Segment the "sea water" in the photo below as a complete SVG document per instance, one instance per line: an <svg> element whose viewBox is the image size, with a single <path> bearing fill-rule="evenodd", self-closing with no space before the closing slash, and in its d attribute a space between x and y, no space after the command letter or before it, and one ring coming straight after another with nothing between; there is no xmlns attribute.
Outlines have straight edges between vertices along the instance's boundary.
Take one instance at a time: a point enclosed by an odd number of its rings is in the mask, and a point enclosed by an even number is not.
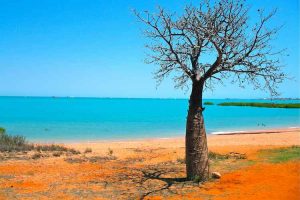
<svg viewBox="0 0 300 200"><path fill-rule="evenodd" d="M64 98L42 97L0 97L0 127L4 127L8 133L23 135L31 141L56 142L63 141L81 141L104 140L134 139L145 138L161 138L179 136L184 136L188 104L188 99L142 99L120 98ZM207 105L204 114L207 133L256 130L277 128L300 127L300 109L271 108L228 106L219 106L215 104L223 102L265 102L288 103L300 103L300 100L279 100L273 101L269 100L237 99L205 99L204 101L211 101L216 105Z"/></svg>

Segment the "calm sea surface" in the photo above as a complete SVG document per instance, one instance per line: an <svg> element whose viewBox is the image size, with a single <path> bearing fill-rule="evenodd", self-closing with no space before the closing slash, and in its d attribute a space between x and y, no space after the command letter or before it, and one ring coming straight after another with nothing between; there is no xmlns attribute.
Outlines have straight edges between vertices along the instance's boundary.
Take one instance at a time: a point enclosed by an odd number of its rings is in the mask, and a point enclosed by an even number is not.
<svg viewBox="0 0 300 200"><path fill-rule="evenodd" d="M36 141L46 141L51 142L64 141L120 139L151 138L159 137L160 138L176 136L183 136L185 132L185 121L187 113L188 104L188 100L184 99L130 99L108 98L62 98L30 97L0 97L0 127L5 127L10 134L20 134L26 136L29 140ZM259 108L249 107L226 107L214 105L206 106L204 113L207 133L220 132L277 128L296 127L300 127L300 109ZM211 101L215 103L239 101L250 102L272 102L269 100L262 100L209 99L203 101ZM300 103L299 100L277 100L274 102L285 103Z"/></svg>

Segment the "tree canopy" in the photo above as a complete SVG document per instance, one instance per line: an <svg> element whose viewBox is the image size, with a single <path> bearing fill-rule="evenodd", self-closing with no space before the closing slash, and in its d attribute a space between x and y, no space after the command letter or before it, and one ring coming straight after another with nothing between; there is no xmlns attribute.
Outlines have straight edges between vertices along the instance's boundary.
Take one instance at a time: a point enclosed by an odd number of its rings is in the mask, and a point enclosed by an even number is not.
<svg viewBox="0 0 300 200"><path fill-rule="evenodd" d="M249 8L243 0L219 0L213 1L201 1L197 7L191 5L186 6L182 15L171 13L159 7L157 13L151 13L147 11L141 13L134 11L139 20L146 25L145 34L150 39L146 47L150 50L146 62L155 64L159 66L158 70L155 73L155 77L159 83L167 76L172 75L175 82L175 86L180 88L186 86L189 81L203 83L205 89L213 89L215 84L220 83L230 78L233 83L238 83L242 88L246 85L252 84L256 90L258 88L270 91L272 95L276 95L277 84L281 82L286 76L281 71L279 56L284 50L275 51L271 43L280 28L280 27L271 28L267 27L270 20L276 12L276 9L269 13L265 14L264 10L256 10L259 20L255 23L249 21ZM204 54L214 56L214 61L206 60Z"/></svg>

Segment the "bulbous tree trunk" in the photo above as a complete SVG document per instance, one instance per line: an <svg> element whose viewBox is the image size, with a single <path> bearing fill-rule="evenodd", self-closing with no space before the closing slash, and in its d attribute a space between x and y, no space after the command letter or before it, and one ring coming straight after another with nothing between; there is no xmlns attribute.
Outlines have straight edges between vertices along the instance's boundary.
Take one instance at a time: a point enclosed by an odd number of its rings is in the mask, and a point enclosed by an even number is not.
<svg viewBox="0 0 300 200"><path fill-rule="evenodd" d="M193 82L192 90L189 102L189 109L187 118L186 129L186 167L187 177L189 180L204 181L208 179L209 175L208 151L206 134L203 115L202 98L203 86L203 82L197 81Z"/></svg>

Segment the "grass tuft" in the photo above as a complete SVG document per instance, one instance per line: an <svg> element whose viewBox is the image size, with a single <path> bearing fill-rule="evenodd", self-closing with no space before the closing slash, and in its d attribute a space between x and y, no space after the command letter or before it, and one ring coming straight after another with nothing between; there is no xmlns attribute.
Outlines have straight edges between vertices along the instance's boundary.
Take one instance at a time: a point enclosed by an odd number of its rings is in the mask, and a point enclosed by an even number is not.
<svg viewBox="0 0 300 200"><path fill-rule="evenodd" d="M0 134L2 134L6 132L5 128L0 127Z"/></svg>
<svg viewBox="0 0 300 200"><path fill-rule="evenodd" d="M215 152L209 151L208 156L209 159L212 160L219 160L234 159L238 160L239 159L245 159L247 158L245 154L238 153L234 152L231 152L227 154L220 154ZM176 161L181 164L182 164L186 163L186 159L184 158L182 158L178 157Z"/></svg>
<svg viewBox="0 0 300 200"><path fill-rule="evenodd" d="M52 144L50 145L39 145L35 146L35 149L40 152L42 151L45 152L69 152L76 155L81 153L79 152L81 151L74 150L76 149L69 148L59 145Z"/></svg>
<svg viewBox="0 0 300 200"><path fill-rule="evenodd" d="M42 157L42 154L37 152L38 153L33 154L31 158L34 159L38 159Z"/></svg>
<svg viewBox="0 0 300 200"><path fill-rule="evenodd" d="M185 158L177 158L177 162L181 164L185 164L186 162Z"/></svg>
<svg viewBox="0 0 300 200"><path fill-rule="evenodd" d="M85 153L92 153L92 149L90 148L86 148L84 152Z"/></svg>
<svg viewBox="0 0 300 200"><path fill-rule="evenodd" d="M193 182L195 183L199 183L201 181L200 176L196 176L192 178Z"/></svg>
<svg viewBox="0 0 300 200"><path fill-rule="evenodd" d="M214 160L220 160L229 159L229 155L227 154L225 154L225 155L214 152L212 152L210 151L208 155L209 159Z"/></svg>
<svg viewBox="0 0 300 200"><path fill-rule="evenodd" d="M293 160L300 160L300 146L293 146L289 147L276 149L271 149L261 150L260 152L260 156L264 158L266 158L267 161L273 163L278 163L285 162Z"/></svg>
<svg viewBox="0 0 300 200"><path fill-rule="evenodd" d="M54 152L51 154L55 157L59 157L64 153L60 152Z"/></svg>
<svg viewBox="0 0 300 200"><path fill-rule="evenodd" d="M0 131L0 152L4 152L5 151L9 152L16 151L27 151L35 149L33 148L35 147L31 144L28 144L25 138L25 137L17 135L13 136L6 133L4 128L1 128Z"/></svg>
<svg viewBox="0 0 300 200"><path fill-rule="evenodd" d="M60 145L50 144L52 145L34 145L28 142L24 136L16 135L10 135L6 133L4 128L0 128L0 152L25 152L35 150L39 153L34 154L32 158L35 159L40 158L41 152L53 152L53 154L52 155L57 157L63 154L63 152L67 153L76 154L74 155L80 154L80 151L76 150L72 148L68 148Z"/></svg>
<svg viewBox="0 0 300 200"><path fill-rule="evenodd" d="M107 155L109 156L113 156L113 150L109 148L108 149Z"/></svg>

